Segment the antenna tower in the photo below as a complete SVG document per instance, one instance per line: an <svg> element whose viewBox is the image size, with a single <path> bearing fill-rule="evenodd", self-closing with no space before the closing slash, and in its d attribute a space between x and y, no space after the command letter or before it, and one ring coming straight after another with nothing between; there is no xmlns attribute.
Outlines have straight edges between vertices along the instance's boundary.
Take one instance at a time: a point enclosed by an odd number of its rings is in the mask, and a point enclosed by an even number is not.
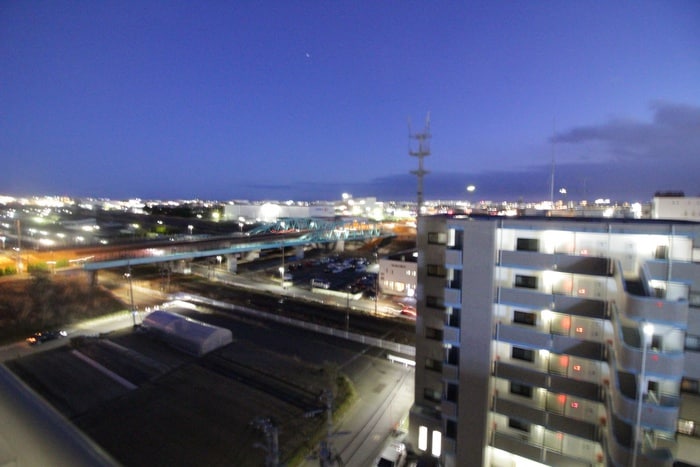
<svg viewBox="0 0 700 467"><path fill-rule="evenodd" d="M424 169L423 159L430 154L430 148L429 141L431 137L430 130L430 112L427 112L425 127L423 131L418 133L413 133L409 121L409 141L410 145L409 150L409 155L418 158L418 169L410 172L412 174L417 176L417 214L420 215L424 200L423 195L423 177L430 172ZM412 139L417 141L417 149L414 151L414 144L410 143Z"/></svg>

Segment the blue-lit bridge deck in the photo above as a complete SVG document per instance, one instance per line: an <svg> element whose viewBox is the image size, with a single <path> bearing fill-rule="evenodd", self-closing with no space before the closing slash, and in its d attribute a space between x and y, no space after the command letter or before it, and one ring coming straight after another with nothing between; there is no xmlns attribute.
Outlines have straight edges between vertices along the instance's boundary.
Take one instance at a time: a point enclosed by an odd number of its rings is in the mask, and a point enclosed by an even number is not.
<svg viewBox="0 0 700 467"><path fill-rule="evenodd" d="M223 256L249 252L345 241L364 241L391 236L382 234L378 224L356 221L330 221L315 219L281 219L274 223L265 225L252 230L245 236L233 236L225 238L205 238L199 241L192 241L192 237L186 237L190 240L151 247L143 247L138 250L122 251L117 258L99 255L84 263L83 268L88 271L193 259L206 257Z"/></svg>

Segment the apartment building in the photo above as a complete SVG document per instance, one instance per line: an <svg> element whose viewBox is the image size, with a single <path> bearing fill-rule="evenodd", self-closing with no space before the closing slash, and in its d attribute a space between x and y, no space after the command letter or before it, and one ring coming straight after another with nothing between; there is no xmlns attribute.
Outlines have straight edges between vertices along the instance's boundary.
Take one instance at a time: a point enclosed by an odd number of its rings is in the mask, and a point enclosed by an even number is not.
<svg viewBox="0 0 700 467"><path fill-rule="evenodd" d="M571 218L504 218L453 216L420 217L417 236L418 262L415 398L407 441L418 451L435 457L446 467L539 465L566 466L669 466L679 459L692 464L700 459L698 383L700 379L700 224L684 222Z"/></svg>

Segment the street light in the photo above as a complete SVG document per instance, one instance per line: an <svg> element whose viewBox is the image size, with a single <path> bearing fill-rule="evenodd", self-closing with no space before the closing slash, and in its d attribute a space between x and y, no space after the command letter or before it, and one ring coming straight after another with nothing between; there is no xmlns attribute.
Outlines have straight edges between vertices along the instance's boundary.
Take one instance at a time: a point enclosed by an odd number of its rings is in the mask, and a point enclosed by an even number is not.
<svg viewBox="0 0 700 467"><path fill-rule="evenodd" d="M637 383L637 407L636 416L635 439L632 465L635 466L636 464L638 452L641 448L641 417L643 401L646 396L645 384L646 363L647 353L654 331L654 327L652 323L643 322L642 327L642 355L641 366L639 376Z"/></svg>
<svg viewBox="0 0 700 467"><path fill-rule="evenodd" d="M129 283L130 298L131 306L131 311L133 322L133 326L136 327L136 312L134 304L134 301L133 288L131 270L130 265L128 265L128 269L127 273L124 274L124 277L128 279Z"/></svg>
<svg viewBox="0 0 700 467"><path fill-rule="evenodd" d="M469 184L466 188L467 193L470 195L476 190L476 186L472 184ZM471 203L470 196L466 197L468 198L469 205L471 208Z"/></svg>
<svg viewBox="0 0 700 467"><path fill-rule="evenodd" d="M188 228L189 234L191 237L192 235L193 229L193 225L189 224L187 228Z"/></svg>

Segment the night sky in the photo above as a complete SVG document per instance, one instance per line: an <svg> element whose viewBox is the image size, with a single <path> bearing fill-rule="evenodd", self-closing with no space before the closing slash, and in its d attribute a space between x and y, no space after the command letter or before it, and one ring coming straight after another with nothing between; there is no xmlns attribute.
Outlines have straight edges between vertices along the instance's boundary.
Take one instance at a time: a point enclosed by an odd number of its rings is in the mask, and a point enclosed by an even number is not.
<svg viewBox="0 0 700 467"><path fill-rule="evenodd" d="M656 191L674 190L698 197L700 190L700 1L303 1L144 1L4 1L0 2L0 194L21 196L34 194L155 199L333 200L345 192L382 199L415 200L417 159L409 156L409 126L420 132L430 111L433 154L426 159L425 199L465 199L467 184L478 188L469 198L500 200L549 200L551 167L555 159L555 190L566 188L569 199L649 200Z"/></svg>

